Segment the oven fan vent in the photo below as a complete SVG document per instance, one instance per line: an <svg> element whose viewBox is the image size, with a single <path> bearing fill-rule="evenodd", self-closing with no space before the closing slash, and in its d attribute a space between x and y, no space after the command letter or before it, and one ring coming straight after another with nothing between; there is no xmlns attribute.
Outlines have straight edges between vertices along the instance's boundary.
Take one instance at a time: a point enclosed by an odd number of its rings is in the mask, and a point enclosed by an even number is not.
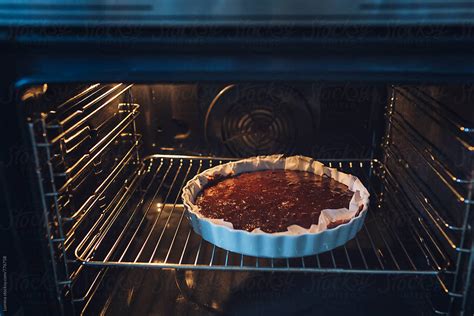
<svg viewBox="0 0 474 316"><path fill-rule="evenodd" d="M253 85L238 86L232 85L223 89L212 102L207 114L205 126L206 138L211 148L223 148L234 157L244 157L280 153L286 154L301 153L311 149L310 140L313 133L313 117L305 98L292 88L270 85L272 86Z"/></svg>

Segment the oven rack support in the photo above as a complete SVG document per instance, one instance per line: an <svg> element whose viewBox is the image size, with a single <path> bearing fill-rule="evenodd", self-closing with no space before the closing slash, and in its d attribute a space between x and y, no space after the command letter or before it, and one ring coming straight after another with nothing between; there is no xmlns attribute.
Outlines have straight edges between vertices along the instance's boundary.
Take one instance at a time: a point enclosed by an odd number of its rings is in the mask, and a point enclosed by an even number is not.
<svg viewBox="0 0 474 316"><path fill-rule="evenodd" d="M64 312L63 295L63 291L70 291L71 281L69 277L69 269L66 257L66 252L64 243L65 239L62 227L62 219L58 207L57 194L53 194L56 190L53 167L51 161L50 145L46 141L46 127L44 117L40 120L32 121L28 122L28 129L32 147L36 177L37 182L41 197L41 205L43 217L43 221L47 234L47 238L51 261L51 265L56 288L57 301L61 304L61 308ZM40 134L44 142L37 143L35 127L39 126L41 132ZM42 161L46 161L48 179L45 179L43 175ZM48 197L52 197L54 202L53 207L53 215L47 202ZM45 181L49 181L53 191L48 192L44 185ZM42 160L38 148L43 148L45 152ZM58 223L56 232L53 226L54 221ZM58 257L61 262L56 262Z"/></svg>
<svg viewBox="0 0 474 316"><path fill-rule="evenodd" d="M137 133L135 121L139 113L139 104L125 102L130 85L119 84L102 86L97 84L89 87L77 96L67 101L51 111L32 113L28 121L28 128L37 179L46 234L56 290L57 299L64 314L74 313L77 306L68 302L79 303L87 302L107 269L101 269L92 277L91 284L83 276L87 269L73 260L71 250L82 232L76 231L92 209L97 209L103 198L115 190L120 177L126 176L133 177L127 170L135 168L135 173L139 174L141 161L138 154L141 143L141 135ZM82 179L102 175L103 180L79 208L71 207L71 198L77 189L85 186ZM104 169L104 160L110 157L115 163L107 165L107 170ZM76 285L80 279L83 284L79 288L87 287L82 291L76 289ZM126 179L121 187L125 190L129 184ZM94 123L94 128L90 123L91 119ZM69 214L71 208L74 212Z"/></svg>
<svg viewBox="0 0 474 316"><path fill-rule="evenodd" d="M453 143L464 151L468 156L472 156L474 145L472 145L474 128L465 123L463 119L450 111L446 105L437 101L419 89L392 86L391 93L391 98L386 110L387 125L382 145L385 169L389 162L398 169L396 173L398 177L408 179L405 184L418 206L412 205L413 214L417 214L419 220L426 217L433 228L434 237L438 237L439 242L438 247L450 253L451 261L453 265L450 270L438 275L442 289L449 298L449 306L441 310L433 307L434 313L446 315L454 311L461 311L467 302L467 293L472 277L473 261L473 254L472 237L468 237L472 230L472 223L471 206L474 202L472 193L474 182L471 172L461 174L459 170L455 170L445 162L446 156L418 131L404 116L397 108L397 93L410 101L410 106L421 111L433 122L440 126ZM415 153L420 157L423 165L428 167L430 172L457 203L456 210L448 208L448 211L457 211L461 221L455 225L438 211L447 208L436 199L435 194L431 191L428 184L423 187L422 182L416 171L404 157L405 153L394 140L394 134L401 135L410 148L410 152ZM402 186L396 185L396 190L404 190ZM406 201L414 200L405 194ZM449 278L449 286L444 280Z"/></svg>

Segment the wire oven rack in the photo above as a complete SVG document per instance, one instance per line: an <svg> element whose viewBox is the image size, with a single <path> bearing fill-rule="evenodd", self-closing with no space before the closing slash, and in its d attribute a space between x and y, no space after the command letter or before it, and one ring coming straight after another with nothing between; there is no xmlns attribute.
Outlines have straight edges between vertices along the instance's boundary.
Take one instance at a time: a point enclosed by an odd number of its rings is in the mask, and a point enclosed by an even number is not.
<svg viewBox="0 0 474 316"><path fill-rule="evenodd" d="M130 189L133 193L127 196L122 205L96 223L93 228L84 238L75 250L76 259L84 265L104 267L111 266L171 269L260 271L279 271L296 272L410 274L437 275L445 270L451 265L448 258L431 245L430 233L404 212L403 200L394 191L392 195L383 192L390 192L391 181L387 176L383 165L378 160L321 160L328 165L358 176L371 193L371 204L365 224L356 237L343 246L322 254L306 257L286 259L272 259L252 257L230 252L208 243L192 230L185 215L180 196L182 188L188 180L198 173L210 167L231 160L227 158L214 158L168 155L153 155L144 159L137 179L130 184ZM387 189L382 191L383 185Z"/></svg>

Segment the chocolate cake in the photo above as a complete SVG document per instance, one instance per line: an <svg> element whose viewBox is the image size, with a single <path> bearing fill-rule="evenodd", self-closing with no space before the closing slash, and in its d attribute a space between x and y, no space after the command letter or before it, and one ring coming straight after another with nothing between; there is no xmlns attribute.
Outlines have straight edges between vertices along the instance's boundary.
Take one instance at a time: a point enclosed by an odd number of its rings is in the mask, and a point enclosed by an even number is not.
<svg viewBox="0 0 474 316"><path fill-rule="evenodd" d="M208 185L197 197L196 203L200 209L201 214L209 218L222 219L233 224L233 228L251 231L258 227L263 231L270 233L286 231L288 226L297 225L307 229L313 224L317 224L322 210L329 209L348 208L353 194L346 185L325 176L319 176L310 172L286 170L265 170L246 173L211 181ZM343 222L329 223L329 229L343 223Z"/></svg>

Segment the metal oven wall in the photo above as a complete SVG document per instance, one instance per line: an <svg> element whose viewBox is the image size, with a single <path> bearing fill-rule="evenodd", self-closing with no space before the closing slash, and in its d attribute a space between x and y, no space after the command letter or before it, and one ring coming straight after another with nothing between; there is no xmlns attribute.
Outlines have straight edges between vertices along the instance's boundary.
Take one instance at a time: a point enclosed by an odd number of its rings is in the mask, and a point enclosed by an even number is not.
<svg viewBox="0 0 474 316"><path fill-rule="evenodd" d="M254 155L278 153L291 154L302 154L322 158L370 158L378 154L380 140L383 133L383 114L388 98L387 93L388 89L384 84L374 85L353 82L349 83L293 82L267 82L269 83L211 84L202 83L192 84L168 84L134 85L131 92L135 103L146 105L142 107L139 123L144 139L144 151L148 154L159 152L177 153L191 155L209 155L225 157L246 157Z"/></svg>

